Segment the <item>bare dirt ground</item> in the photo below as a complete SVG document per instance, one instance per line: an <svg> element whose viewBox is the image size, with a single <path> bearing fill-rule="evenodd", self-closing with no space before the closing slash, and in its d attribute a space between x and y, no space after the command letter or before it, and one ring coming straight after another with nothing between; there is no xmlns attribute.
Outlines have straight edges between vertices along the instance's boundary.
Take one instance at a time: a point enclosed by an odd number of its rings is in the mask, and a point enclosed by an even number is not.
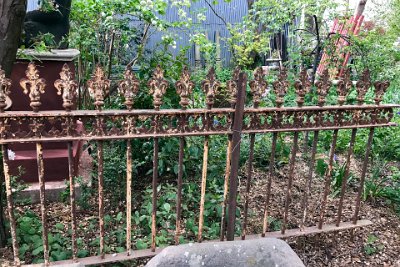
<svg viewBox="0 0 400 267"><path fill-rule="evenodd" d="M400 217L382 201L373 202L367 201L362 203L359 219L367 219L372 221L372 225L358 229L285 239L296 252L307 266L400 266ZM251 214L248 233L262 233L263 209L267 187L267 172L258 170L253 173L254 178L250 196L250 210ZM299 161L296 165L295 176L292 193L292 201L289 210L289 226L296 229L300 225L302 214L301 203L308 173L308 167L305 161ZM287 179L287 166L279 170L273 181L272 188L270 216L278 222L282 220L283 214ZM309 200L309 206L306 226L314 226L318 223L320 208L324 185L323 179L314 175ZM358 180L349 185L345 196L342 221L350 221L354 213L354 209L357 191ZM325 217L326 223L334 223L336 219L339 197L334 198L329 195ZM359 176L362 162L352 158L351 171ZM241 181L241 191L245 191L245 182Z"/></svg>

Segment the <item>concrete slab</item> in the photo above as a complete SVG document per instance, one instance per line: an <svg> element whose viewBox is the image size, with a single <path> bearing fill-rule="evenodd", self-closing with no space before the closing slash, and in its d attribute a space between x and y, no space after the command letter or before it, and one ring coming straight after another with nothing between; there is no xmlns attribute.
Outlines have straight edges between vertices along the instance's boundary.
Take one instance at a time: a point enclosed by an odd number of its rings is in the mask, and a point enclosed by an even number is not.
<svg viewBox="0 0 400 267"><path fill-rule="evenodd" d="M49 181L45 183L46 193L46 200L52 202L57 202L61 200L61 194L66 190L67 186L66 180L67 182L68 177L62 177L62 181ZM92 159L86 150L82 152L79 164L78 172L78 176L82 177L83 183L91 187L91 173L93 164L92 163ZM39 203L40 201L40 189L38 181L37 183L27 183L28 187L19 193L19 197L22 199L28 198L32 204ZM75 186L76 197L79 198L81 191L80 186L77 182Z"/></svg>

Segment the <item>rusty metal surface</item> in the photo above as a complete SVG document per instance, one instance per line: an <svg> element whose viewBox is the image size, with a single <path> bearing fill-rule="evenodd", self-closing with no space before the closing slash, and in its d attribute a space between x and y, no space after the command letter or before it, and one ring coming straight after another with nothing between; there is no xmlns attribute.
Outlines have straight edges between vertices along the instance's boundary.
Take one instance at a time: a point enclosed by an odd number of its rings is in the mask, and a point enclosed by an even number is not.
<svg viewBox="0 0 400 267"><path fill-rule="evenodd" d="M118 84L118 90L123 98L127 110L104 110L104 100L110 90L110 81L101 67L97 66L88 84L89 91L94 101L95 110L71 110L75 103L77 85L67 65L62 68L59 79L54 85L63 102L64 111L40 111L41 97L47 82L42 79L34 64L29 64L25 79L21 79L21 87L29 97L33 112L4 111L11 81L5 77L0 68L0 142L2 146L7 198L15 266L19 265L18 248L8 165L7 143L35 143L37 147L38 170L39 176L45 264L49 265L49 250L47 236L47 211L46 207L42 142L68 142L72 243L72 260L57 263L78 262L84 264L100 264L154 255L161 250L156 247L157 223L157 199L159 138L179 137L179 151L177 184L175 244L179 244L180 235L185 229L181 226L183 173L185 138L192 136L204 136L203 166L200 188L201 196L200 200L198 242L203 241L205 207L210 135L228 135L227 153L223 192L220 240L235 240L235 225L240 221L242 228L241 238L252 239L261 235L247 235L246 231L249 210L255 139L256 134L272 133L271 155L264 155L270 159L264 212L262 236L285 237L349 229L370 224L370 221L357 221L361 205L361 197L375 128L393 126L394 109L400 105L381 105L384 94L389 86L388 81L371 81L369 71L365 70L355 85L357 105L345 105L349 92L354 89L350 77L350 71L346 70L336 88L337 104L326 106L326 98L332 87L328 72L324 72L315 85L317 97L315 106L304 106L305 98L313 86L306 72L302 69L293 85L288 80L287 70L282 69L271 85L276 107L259 107L263 97L271 93L261 67L255 70L253 79L249 84L253 107L245 107L247 78L239 68L235 69L230 80L224 85L217 80L214 69L210 69L205 80L201 83L205 108L195 109L191 108L194 84L186 67L174 86L177 94L180 98L180 109L162 109L164 95L171 84L165 79L163 70L158 65L147 85L153 98L153 109L134 109L134 104L140 89L140 83L133 72L127 68L122 79ZM76 215L72 153L72 142L78 140L97 141L100 256L77 259L76 228ZM126 140L127 146L126 252L113 255L105 255L104 202L103 168L105 163L103 157L103 143L108 140ZM151 218L151 247L147 250L131 251L132 213L132 139L147 138L153 141L152 213ZM275 175L275 154L279 134L293 132L292 146L284 207L282 211L284 215L281 232L269 232L268 226L272 181ZM308 199L313 178L319 132L333 129L333 136L321 205L318 226L306 227ZM300 134L314 131L314 139L310 159L308 176L303 190L302 217L300 229L286 229L289 222L289 209ZM340 196L336 225L324 225L324 217L339 129L352 129L352 135L346 160L345 175ZM355 212L351 222L342 222L341 216L350 164L357 133L359 128L370 128L360 183L355 204ZM247 167L243 217L236 219L240 148L243 134L250 134L250 151ZM291 86L295 89L297 106L284 107L286 94ZM374 104L364 104L366 93L372 86L374 90ZM225 101L230 107L215 107L223 93L227 95ZM85 125L83 132L77 129L78 122Z"/></svg>
<svg viewBox="0 0 400 267"><path fill-rule="evenodd" d="M175 240L175 244L178 245L179 243L179 239L181 231L181 227L182 205L182 196L183 174L183 167L184 149L185 141L184 137L180 137L179 142L179 148L178 169L177 187L176 208L176 221Z"/></svg>
<svg viewBox="0 0 400 267"><path fill-rule="evenodd" d="M281 228L282 235L283 233L284 235L287 227L289 212L289 206L291 202L291 193L294 176L294 171L296 160L296 155L298 150L298 146L299 132L294 132L293 141L293 147L292 145L290 160L289 167L288 182L285 195L285 199L284 216Z"/></svg>
<svg viewBox="0 0 400 267"><path fill-rule="evenodd" d="M268 179L267 185L266 200L264 208L263 226L262 235L263 238L265 236L267 231L268 231L268 220L269 208L271 193L272 181L274 176L275 166L275 160L276 146L278 135L278 133L274 132L276 133L273 133L271 149L271 153L270 157Z"/></svg>
<svg viewBox="0 0 400 267"><path fill-rule="evenodd" d="M336 226L339 226L341 221L342 211L344 199L346 191L348 176L349 178L351 160L354 148L355 141L357 132L357 129L353 129L351 135L348 151L346 159L346 164L341 187L339 205L337 215Z"/></svg>
<svg viewBox="0 0 400 267"><path fill-rule="evenodd" d="M314 134L313 139L314 137L313 142L311 156L309 162L309 170L306 182L305 189L303 196L302 210L303 212L302 220L300 226L302 230L305 226L306 221L307 217L308 203L308 198L310 194L311 190L313 176L315 163L315 159L317 148L318 143L319 131L315 131Z"/></svg>
<svg viewBox="0 0 400 267"><path fill-rule="evenodd" d="M71 243L72 255L74 260L77 260L77 254L78 250L77 245L77 232L76 211L75 190L74 164L73 153L73 146L72 142L68 142L68 160L69 182L70 197L71 221Z"/></svg>
<svg viewBox="0 0 400 267"><path fill-rule="evenodd" d="M198 231L198 236L197 238L198 242L202 242L202 236L204 220L204 207L205 201L206 187L208 159L209 145L209 138L207 135L204 140L203 153L203 159L202 170L201 181L200 192L201 190L200 199L199 222Z"/></svg>
<svg viewBox="0 0 400 267"><path fill-rule="evenodd" d="M10 228L11 232L12 242L14 261L14 265L16 266L20 266L19 251L19 246L17 240L16 224L14 212L14 208L12 195L11 178L9 172L8 162L9 162L8 150L7 145L2 145L3 163L3 167L5 178L6 195L7 201L7 210L10 222Z"/></svg>
<svg viewBox="0 0 400 267"><path fill-rule="evenodd" d="M152 251L155 251L156 247L156 224L157 202L157 196L158 174L158 160L159 144L159 140L158 138L154 138L153 151L153 166L152 187L152 205L151 226L151 247Z"/></svg>
<svg viewBox="0 0 400 267"><path fill-rule="evenodd" d="M224 241L225 237L226 225L226 215L227 199L229 187L229 183L231 159L232 141L232 137L230 134L228 137L228 142L226 154L226 162L224 178L224 184L222 206L221 215L220 236L220 241Z"/></svg>
<svg viewBox="0 0 400 267"><path fill-rule="evenodd" d="M282 235L280 231L272 232L268 232L268 237L275 238L284 238L304 236L309 235L321 233L326 233L338 231L342 231L350 229L354 229L371 225L373 223L369 220L359 220L356 225L351 222L344 222L341 226L337 227L333 224L328 224L324 226L324 229L319 229L315 226L311 227L306 227L302 232L298 229L293 229L287 230L286 234ZM157 248L154 252L149 249L136 250L134 254L133 252L130 256L123 252L122 253L108 254L103 259L99 259L99 257L93 256L79 259L80 266L86 266L99 265L132 260L142 258L152 257L160 253L164 248ZM50 266L64 266L75 263L71 260L66 260L62 261L52 262L51 261ZM259 239L261 235L247 235L247 240ZM28 265L23 265L23 267L42 267L42 264L30 264ZM219 240L207 240L203 242L215 242ZM235 241L241 239L241 237L235 237Z"/></svg>
<svg viewBox="0 0 400 267"><path fill-rule="evenodd" d="M35 113L17 112L8 112L0 113L0 129L3 136L0 143L52 141L58 142L63 141L88 140L107 140L158 137L181 136L197 136L226 134L231 133L231 119L234 109L208 109L189 110L164 110L160 111L150 110L115 111L100 111L42 112ZM364 105L360 106L335 106L292 108L245 108L244 113L243 133L265 133L277 131L281 132L327 130L331 129L362 128L392 126L391 120L393 116L395 105ZM79 120L88 126L82 132L78 131L77 124ZM207 123L207 117L219 122L217 123ZM161 123L156 126L154 122L157 118ZM320 117L322 121L314 120L315 117Z"/></svg>
<svg viewBox="0 0 400 267"><path fill-rule="evenodd" d="M44 169L43 152L43 148L41 143L36 143L37 162L39 182L40 190L39 189L40 195L40 206L41 214L42 230L43 250L44 258L44 262L46 266L49 264L49 250L48 235L47 218L46 199L45 192Z"/></svg>
<svg viewBox="0 0 400 267"><path fill-rule="evenodd" d="M103 153L104 155L103 146L103 141L98 141L97 144L97 153L98 167L97 171L98 187L98 205L99 223L100 245L100 257L104 259L105 250L104 252L105 246L105 241L104 237L105 233L104 210L104 182L103 163L104 165L103 158Z"/></svg>
<svg viewBox="0 0 400 267"><path fill-rule="evenodd" d="M127 161L126 163L127 165L126 188L126 243L127 255L129 256L131 252L131 246L132 224L132 147L131 140L128 140L127 143L126 157Z"/></svg>
<svg viewBox="0 0 400 267"><path fill-rule="evenodd" d="M334 130L333 135L332 142L329 154L329 160L327 169L325 175L324 192L323 197L321 201L321 206L319 218L318 228L321 229L324 221L324 215L325 215L327 199L330 192L331 177L333 168L334 159L337 141L338 135L338 130Z"/></svg>
<svg viewBox="0 0 400 267"><path fill-rule="evenodd" d="M240 154L240 146L242 138L241 133L242 128L243 124L243 119L245 99L245 92L247 80L246 74L240 72L239 78L237 83L238 89L236 108L233 126L232 127L232 139L231 162L231 167L229 185L228 209L227 230L226 237L228 241L232 241L234 239L235 229L236 216L237 198L238 174Z"/></svg>
<svg viewBox="0 0 400 267"><path fill-rule="evenodd" d="M365 156L363 163L362 171L360 179L360 183L358 189L355 205L355 210L353 218L353 223L356 225L359 212L360 211L361 199L364 188L365 179L369 161L369 156L371 149L374 133L375 128L371 128L369 132L368 140L367 142Z"/></svg>

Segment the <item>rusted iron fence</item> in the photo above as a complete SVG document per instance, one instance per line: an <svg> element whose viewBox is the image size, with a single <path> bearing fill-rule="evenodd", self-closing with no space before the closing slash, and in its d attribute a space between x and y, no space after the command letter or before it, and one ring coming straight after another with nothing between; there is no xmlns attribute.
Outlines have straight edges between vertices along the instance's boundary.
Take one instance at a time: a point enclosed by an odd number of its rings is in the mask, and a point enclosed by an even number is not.
<svg viewBox="0 0 400 267"><path fill-rule="evenodd" d="M345 105L347 95L353 88L349 72L333 87L326 70L314 87L305 71L301 72L294 86L297 96L297 107L284 107L284 98L290 85L285 70L281 70L272 88L276 101L276 107L259 107L260 100L268 86L261 68L256 69L253 80L248 83L246 74L236 69L231 80L227 82L229 108L213 108L215 97L221 87L212 68L202 84L206 101L205 109L188 109L194 84L187 69L183 71L181 78L175 85L176 91L180 98L181 109L161 109L164 95L169 85L165 79L161 68L157 67L148 85L153 98L154 110L137 110L132 108L139 89L139 82L132 71L127 70L119 86L120 93L124 96L127 110L103 110L104 100L110 89L110 84L101 68L97 67L88 85L96 110L71 110L76 96L77 86L68 67L64 66L55 85L63 100L64 111L40 111L40 96L45 90L45 81L41 79L35 65L31 62L24 78L19 83L29 97L33 112L4 111L5 97L9 92L11 81L5 78L4 72L0 72L0 141L2 149L7 198L15 265L20 265L10 175L8 165L9 160L7 145L15 143L36 143L38 173L40 188L40 203L43 227L43 244L45 265L49 264L49 250L47 230L47 216L42 143L50 142L68 142L72 248L73 259L64 262L79 262L86 264L112 262L154 255L160 251L156 246L157 224L156 226L159 138L179 137L179 150L177 184L175 241L178 245L181 231L183 164L185 138L192 136L204 136L204 149L200 191L201 195L198 226L198 242L203 240L204 209L206 188L209 139L211 135L227 135L227 155L223 197L220 240L234 240L238 189L240 146L243 135L250 135L250 153L247 167L241 239L269 236L281 237L347 229L370 224L368 220L359 220L360 202L368 164L368 160L375 128L395 125L391 121L395 105L381 105L382 98L390 83L378 81L372 84L368 70L364 71L360 79L355 85L358 103L354 105ZM98 174L98 211L100 246L100 255L77 259L77 233L74 166L72 155L72 142L78 140L97 142ZM126 252L113 255L105 255L105 245L103 177L103 144L106 140L127 140L126 198ZM133 175L131 140L137 138L153 138L154 146L152 188L151 249L132 251L131 233L132 229L132 196L131 191ZM248 222L249 199L253 166L255 138L256 134L272 134L271 155L264 155L269 158L269 170L265 202L262 234L249 236L246 231ZM280 232L270 232L267 222L271 198L271 182L274 177L277 139L280 132L293 132L291 150L282 226ZM319 224L314 227L306 227L310 190L313 179L319 132L333 129L333 135L325 181L324 192L320 204ZM302 219L299 229L287 229L300 133L314 132L314 136L301 209ZM324 224L327 199L330 191L330 183L338 132L349 128L352 133L347 155L345 173L343 180L335 225ZM350 165L358 128L370 128L357 196L354 202L354 214L351 222L342 222L342 211ZM305 96L315 87L318 98L318 106L303 106ZM325 106L327 92L333 88L337 91L337 105ZM364 97L371 86L375 93L375 105L364 104ZM253 106L245 108L246 88L249 83ZM78 122L85 124L84 130L78 130Z"/></svg>

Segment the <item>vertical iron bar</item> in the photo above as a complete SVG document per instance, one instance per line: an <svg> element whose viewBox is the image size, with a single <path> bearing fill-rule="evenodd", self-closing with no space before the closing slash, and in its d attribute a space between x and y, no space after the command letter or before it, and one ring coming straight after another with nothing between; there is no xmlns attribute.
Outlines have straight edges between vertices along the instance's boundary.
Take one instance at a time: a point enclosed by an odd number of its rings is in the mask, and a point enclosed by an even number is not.
<svg viewBox="0 0 400 267"><path fill-rule="evenodd" d="M201 190L201 196L199 220L198 241L198 242L202 242L202 234L204 219L204 213L205 193L206 189L207 169L208 162L209 142L209 136L205 136L203 152L203 162L202 169Z"/></svg>
<svg viewBox="0 0 400 267"><path fill-rule="evenodd" d="M275 164L275 160L276 146L278 134L279 133L275 132L273 134L272 142L270 159L269 166L269 172L267 185L266 200L264 211L263 228L262 237L265 237L266 233L268 230L268 212L270 199L271 191L272 181L274 174Z"/></svg>
<svg viewBox="0 0 400 267"><path fill-rule="evenodd" d="M354 145L357 131L356 127L355 129L352 129L352 133L350 142L347 156L346 161L346 166L344 176L342 181L341 194L340 198L336 224L337 228L340 225L342 214L343 203L347 184L348 177L349 175L351 158L353 153Z"/></svg>
<svg viewBox="0 0 400 267"><path fill-rule="evenodd" d="M17 240L16 225L16 223L14 213L14 208L12 196L11 177L9 171L9 165L8 146L4 144L2 145L3 163L3 168L5 179L6 194L7 202L7 207L10 223L12 242L14 261L14 265L16 266L20 266L19 252L19 248Z"/></svg>
<svg viewBox="0 0 400 267"><path fill-rule="evenodd" d="M176 211L176 225L175 240L175 244L177 245L179 244L180 230L180 223L182 208L182 195L183 175L183 163L185 138L180 136L179 140L179 149L178 170L177 190Z"/></svg>
<svg viewBox="0 0 400 267"><path fill-rule="evenodd" d="M287 220L288 222L288 215L289 207L291 199L291 190L293 182L294 176L294 170L296 158L296 156L298 148L298 142L299 132L295 131L294 134L293 144L290 161L289 174L289 179L286 192L285 202L284 219L282 224L281 233L285 235Z"/></svg>
<svg viewBox="0 0 400 267"><path fill-rule="evenodd" d="M132 212L132 162L132 148L131 141L129 138L127 141L126 159L127 158L127 172L126 199L127 204L126 211L126 243L127 255L129 256L131 253L131 246L132 224L132 220L131 216Z"/></svg>
<svg viewBox="0 0 400 267"><path fill-rule="evenodd" d="M45 189L44 170L43 151L42 144L40 143L36 143L37 161L38 172L40 191L40 199L41 217L43 230L42 231L43 245L44 261L46 266L50 265L49 264L49 253L47 225L47 215L45 199Z"/></svg>
<svg viewBox="0 0 400 267"><path fill-rule="evenodd" d="M222 207L222 211L220 233L220 241L224 241L225 236L226 224L226 211L227 201L229 180L231 164L231 157L232 141L232 137L230 134L228 137L228 142L226 158L226 165L224 181L224 189Z"/></svg>
<svg viewBox="0 0 400 267"><path fill-rule="evenodd" d="M152 224L151 228L152 232L151 237L151 251L154 252L156 248L156 222L157 200L157 196L158 164L158 160L159 142L159 138L155 137L157 138L154 138L153 159L153 167L152 188Z"/></svg>
<svg viewBox="0 0 400 267"><path fill-rule="evenodd" d="M321 229L324 221L324 216L326 208L327 198L330 191L331 176L332 174L334 158L336 147L338 135L338 129L335 129L333 133L333 137L329 156L329 161L325 176L325 181L323 198L321 204L320 216L319 221L318 228Z"/></svg>
<svg viewBox="0 0 400 267"><path fill-rule="evenodd" d="M102 140L97 142L97 147L98 169L98 197L99 219L100 241L100 255L103 260L105 254L104 247L105 249L104 238L104 193L103 189L104 185L103 168L103 142Z"/></svg>
<svg viewBox="0 0 400 267"><path fill-rule="evenodd" d="M309 137L309 133L308 131L304 133L304 142L303 147L304 151L304 155L307 155L308 151L308 143Z"/></svg>
<svg viewBox="0 0 400 267"><path fill-rule="evenodd" d="M362 172L360 179L360 184L358 190L355 206L355 211L353 219L353 224L357 224L358 216L360 210L361 198L363 192L366 174L367 168L368 168L369 156L372 144L374 133L375 128L371 128L369 134L365 155L365 158L363 163Z"/></svg>
<svg viewBox="0 0 400 267"><path fill-rule="evenodd" d="M244 218L242 224L242 229L241 240L245 240L247 224L248 210L250 189L251 183L253 165L254 155L255 134L250 134L250 151L248 165L247 173L246 188L245 196L244 211Z"/></svg>
<svg viewBox="0 0 400 267"><path fill-rule="evenodd" d="M303 198L303 216L300 227L302 229L304 229L304 227L307 215L308 202L308 198L310 194L311 190L312 181L314 169L315 161L315 157L317 149L318 141L319 131L314 131L314 136L310 161L309 164L309 170L307 182L306 187Z"/></svg>
<svg viewBox="0 0 400 267"><path fill-rule="evenodd" d="M240 155L240 150L241 136L243 121L244 112L245 96L245 91L247 82L247 78L245 73L241 72L237 83L238 87L237 101L235 109L234 122L232 132L232 137L231 166L229 186L229 205L228 209L227 232L227 241L234 241L235 229L236 214L237 198L237 184Z"/></svg>
<svg viewBox="0 0 400 267"><path fill-rule="evenodd" d="M77 243L76 238L77 234L76 215L75 189L74 163L73 154L73 144L72 142L68 142L68 163L69 173L70 193L70 197L71 215L72 245L72 252L73 260L76 261L77 259Z"/></svg>

